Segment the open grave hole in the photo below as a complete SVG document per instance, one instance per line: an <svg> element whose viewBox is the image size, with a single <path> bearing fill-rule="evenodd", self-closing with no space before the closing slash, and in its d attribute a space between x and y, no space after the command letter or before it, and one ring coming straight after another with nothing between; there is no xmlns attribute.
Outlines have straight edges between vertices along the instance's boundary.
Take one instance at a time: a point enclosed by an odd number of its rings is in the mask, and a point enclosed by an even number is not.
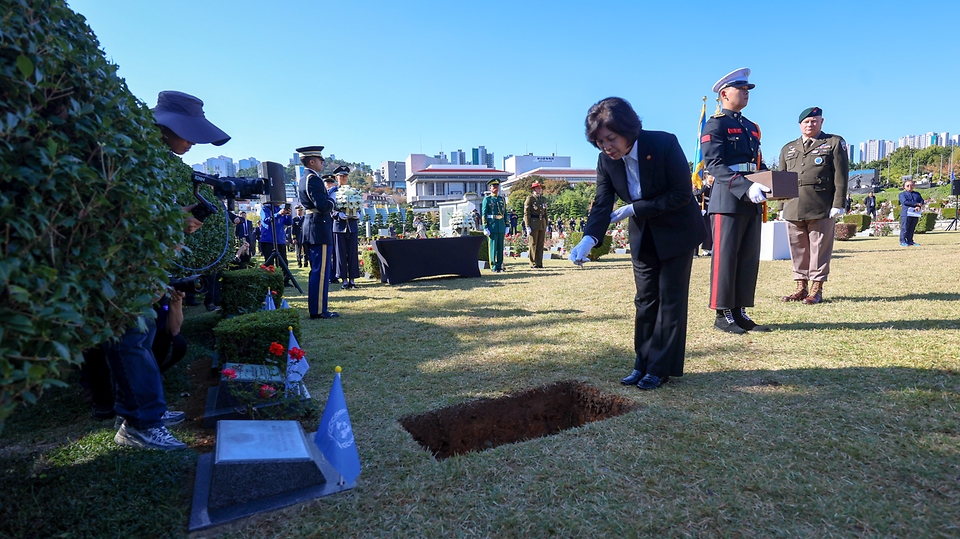
<svg viewBox="0 0 960 539"><path fill-rule="evenodd" d="M472 451L481 451L505 444L513 443L551 435L592 422L611 418L634 410L637 405L628 399L602 394L597 388L575 381L564 381L493 399L486 398L431 411L418 415L401 418L400 423L418 443L428 449L440 460Z"/></svg>

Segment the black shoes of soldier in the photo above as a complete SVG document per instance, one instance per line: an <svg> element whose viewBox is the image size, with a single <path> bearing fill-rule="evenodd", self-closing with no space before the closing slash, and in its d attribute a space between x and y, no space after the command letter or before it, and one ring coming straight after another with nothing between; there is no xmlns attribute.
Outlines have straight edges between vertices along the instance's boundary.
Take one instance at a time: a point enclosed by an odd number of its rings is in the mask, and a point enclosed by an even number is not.
<svg viewBox="0 0 960 539"><path fill-rule="evenodd" d="M312 319L325 319L336 318L340 316L337 312L329 311L315 315L311 313L310 317Z"/></svg>
<svg viewBox="0 0 960 539"><path fill-rule="evenodd" d="M735 321L739 326L748 331L763 332L769 332L772 330L768 326L758 325L749 318L746 313L745 308L741 307L732 311Z"/></svg>
<svg viewBox="0 0 960 539"><path fill-rule="evenodd" d="M714 325L716 329L733 334L745 334L746 330L738 325L730 309L717 309L717 317Z"/></svg>
<svg viewBox="0 0 960 539"><path fill-rule="evenodd" d="M658 388L669 381L669 376L661 378L651 374L647 374L638 382L637 387L642 390L650 390Z"/></svg>

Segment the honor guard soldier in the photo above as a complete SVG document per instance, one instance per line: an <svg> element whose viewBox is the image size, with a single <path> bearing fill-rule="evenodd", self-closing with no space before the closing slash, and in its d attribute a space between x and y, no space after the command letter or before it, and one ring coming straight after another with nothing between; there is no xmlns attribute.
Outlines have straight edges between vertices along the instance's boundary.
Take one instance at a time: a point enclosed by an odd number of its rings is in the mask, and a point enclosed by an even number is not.
<svg viewBox="0 0 960 539"><path fill-rule="evenodd" d="M308 292L308 306L311 319L339 317L338 313L328 310L328 297L330 266L329 253L333 241L331 212L334 206L321 179L319 172L323 168L322 146L308 146L297 149L301 162L306 169L306 173L300 180L298 188L300 200L306 212L302 226L302 240L307 251L310 265L310 272Z"/></svg>
<svg viewBox="0 0 960 539"><path fill-rule="evenodd" d="M484 227L484 233L489 239L489 258L493 272L498 273L503 271L503 262L504 242L506 229L505 224L505 217L506 203L504 197L499 195L500 182L498 178L487 182L490 192L482 201L481 210Z"/></svg>
<svg viewBox="0 0 960 539"><path fill-rule="evenodd" d="M783 301L799 301L809 305L819 303L822 299L823 284L828 278L834 238L835 218L845 212L844 205L847 198L848 164L847 144L842 137L822 132L822 111L818 106L804 109L799 118L801 137L783 146L780 153L780 162L784 170L799 173L799 196L782 203L783 217L787 222L787 231L796 289L793 294L782 297Z"/></svg>
<svg viewBox="0 0 960 539"><path fill-rule="evenodd" d="M708 212L711 216L713 251L710 285L710 308L717 311L715 328L740 335L750 331L769 331L768 327L755 324L747 315L745 308L753 306L758 272L762 218L768 188L747 178L754 171L767 169L760 156L760 128L740 113L748 105L749 91L756 86L747 81L752 70L744 68L732 72L720 79L713 87L722 106L721 110L709 118L702 132L701 145L707 172L715 177Z"/></svg>
<svg viewBox="0 0 960 539"><path fill-rule="evenodd" d="M304 251L302 247L302 243L300 238L302 234L302 224L304 217L304 208L299 205L296 208L297 215L292 218L292 239L296 247L296 252L298 267L302 267L303 265Z"/></svg>
<svg viewBox="0 0 960 539"><path fill-rule="evenodd" d="M337 261L336 275L342 282L341 289L347 289L357 288L353 280L359 277L358 242L359 218L356 212L345 213L338 207L333 224L333 230L336 243L336 257ZM334 170L333 174L338 183L337 189L348 185L349 168L341 165Z"/></svg>
<svg viewBox="0 0 960 539"><path fill-rule="evenodd" d="M542 268L543 253L547 219L547 204L542 194L543 189L541 184L535 181L531 186L533 193L526 198L524 205L524 223L528 237L530 268Z"/></svg>
<svg viewBox="0 0 960 539"><path fill-rule="evenodd" d="M336 203L336 195L338 191L338 187L336 179L333 174L327 174L322 176L323 183L333 206L331 218L331 224L337 212ZM335 237L328 254L330 267L329 283L338 283L339 281L336 276L338 263L336 248Z"/></svg>

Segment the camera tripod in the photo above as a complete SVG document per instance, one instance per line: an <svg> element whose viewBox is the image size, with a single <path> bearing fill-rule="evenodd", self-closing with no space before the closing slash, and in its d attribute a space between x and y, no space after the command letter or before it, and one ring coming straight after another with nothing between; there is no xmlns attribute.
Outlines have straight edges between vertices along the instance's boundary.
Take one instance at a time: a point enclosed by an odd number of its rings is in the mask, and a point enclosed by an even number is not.
<svg viewBox="0 0 960 539"><path fill-rule="evenodd" d="M960 202L960 196L955 195L955 207L956 209L955 216L945 229L947 231L954 230L958 230L958 218L960 218L960 204L957 203Z"/></svg>
<svg viewBox="0 0 960 539"><path fill-rule="evenodd" d="M291 273L286 262L285 257L281 257L279 252L280 246L277 240L277 226L276 215L274 212L274 204L282 204L285 202L276 203L272 202L268 202L269 213L271 220L271 230L273 242L273 250L270 255L266 258L265 265L269 266L273 264L281 267L286 280L288 279L302 295L303 291L295 278ZM282 248L287 250L287 245L283 243Z"/></svg>

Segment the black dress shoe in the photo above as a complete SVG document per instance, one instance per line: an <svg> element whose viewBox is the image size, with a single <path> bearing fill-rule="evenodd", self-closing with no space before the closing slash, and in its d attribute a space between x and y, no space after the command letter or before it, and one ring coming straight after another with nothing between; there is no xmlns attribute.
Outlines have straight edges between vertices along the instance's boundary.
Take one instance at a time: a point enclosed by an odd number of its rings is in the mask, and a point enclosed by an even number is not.
<svg viewBox="0 0 960 539"><path fill-rule="evenodd" d="M645 373L637 370L633 370L631 374L621 380L622 385L635 385L643 378Z"/></svg>
<svg viewBox="0 0 960 539"><path fill-rule="evenodd" d="M331 311L327 311L320 314L319 317L322 318L326 319L339 317L340 315L336 312Z"/></svg>
<svg viewBox="0 0 960 539"><path fill-rule="evenodd" d="M642 390L650 390L655 389L668 382L669 380L669 376L661 378L651 374L647 374L641 379L637 385L638 388Z"/></svg>
<svg viewBox="0 0 960 539"><path fill-rule="evenodd" d="M732 310L732 314L736 324L747 331L764 332L770 332L771 328L767 326L757 324L750 319L745 310L745 308L741 308Z"/></svg>
<svg viewBox="0 0 960 539"><path fill-rule="evenodd" d="M737 334L744 334L748 332L738 325L730 309L722 309L717 311L717 317L714 325L716 329L730 333Z"/></svg>

